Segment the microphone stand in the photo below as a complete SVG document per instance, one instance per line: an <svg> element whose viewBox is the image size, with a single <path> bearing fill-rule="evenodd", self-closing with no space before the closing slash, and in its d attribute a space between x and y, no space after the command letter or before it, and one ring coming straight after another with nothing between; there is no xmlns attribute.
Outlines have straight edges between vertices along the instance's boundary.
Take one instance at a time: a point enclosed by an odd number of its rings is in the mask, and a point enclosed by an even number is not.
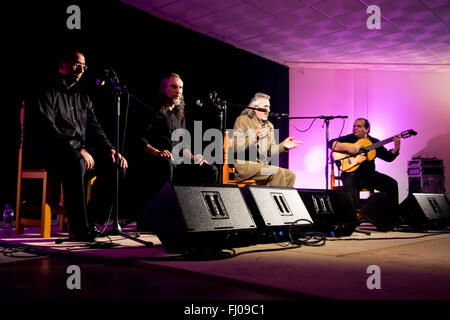
<svg viewBox="0 0 450 320"><path fill-rule="evenodd" d="M118 155L120 148L120 132L119 128L120 118L120 97L122 93L128 94L137 101L147 107L151 109L150 107L145 104L140 100L130 93L128 91L125 87L120 86L117 77L113 78L115 79L110 79L110 83L112 86L111 91L113 95L114 99L114 139L113 144L116 150L115 165L115 172L114 195L113 202L114 216L114 220L111 229L111 235L119 235L126 238L130 239L143 244L148 247L153 247L153 243L149 241L145 241L141 240L122 231L122 227L119 223L119 186L120 174L119 176L120 161Z"/></svg>
<svg viewBox="0 0 450 320"><path fill-rule="evenodd" d="M324 119L324 120L326 127L326 136L325 153L326 157L325 162L326 163L325 170L325 180L326 184L325 185L325 189L327 190L329 189L328 185L329 175L329 154L328 150L329 138L329 128L330 120L332 120L338 118L348 118L348 116L314 116L312 117L290 117L287 119Z"/></svg>
<svg viewBox="0 0 450 320"><path fill-rule="evenodd" d="M212 102L219 111L219 128L223 138L225 135L226 126L227 118L227 103L226 101L222 101L218 98L217 97L217 93L215 92L211 94L210 93L210 97L212 101ZM222 183L223 179L223 164L221 163L219 164L218 165L218 177L219 183Z"/></svg>

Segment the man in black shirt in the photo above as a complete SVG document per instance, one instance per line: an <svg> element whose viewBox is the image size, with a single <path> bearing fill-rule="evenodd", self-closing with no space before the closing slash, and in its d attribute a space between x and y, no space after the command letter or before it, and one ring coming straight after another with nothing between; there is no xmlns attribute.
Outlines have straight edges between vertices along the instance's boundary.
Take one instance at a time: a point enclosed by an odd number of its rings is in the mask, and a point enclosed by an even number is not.
<svg viewBox="0 0 450 320"><path fill-rule="evenodd" d="M54 83L27 103L25 126L24 151L30 165L35 166L42 166L57 173L61 177L64 190L65 207L69 221L70 233L72 238L82 241L90 241L100 234L94 222L93 212L88 215L86 204L86 179L88 174L98 176L95 185L96 191L92 198L92 210L106 210L112 203L115 163L117 154L120 164L120 175L124 176L128 161L118 153L110 143L96 117L91 99L80 87L79 81L87 68L84 54L76 49L65 52L59 63L59 73Z"/></svg>
<svg viewBox="0 0 450 320"><path fill-rule="evenodd" d="M183 82L179 75L171 73L160 82L161 107L158 111L146 116L141 116L140 120L144 122L137 134L137 144L134 154L134 159L136 164L131 172L133 181L139 181L139 188L133 194L140 209L151 200L167 181L177 184L191 185L205 183L217 183L218 171L216 166L208 164L202 154L192 154L190 149L186 147L180 148L179 142L172 140L174 131L178 129L186 129L186 123L183 92ZM178 149L180 153L174 154Z"/></svg>
<svg viewBox="0 0 450 320"><path fill-rule="evenodd" d="M358 192L364 187L370 190L375 189L385 193L396 204L398 204L398 183L392 178L375 170L375 158L371 161L367 160L361 163L359 168L352 172L342 172L342 178L344 189L350 191L356 201ZM330 141L329 146L334 151L351 155L355 155L360 152L361 146L354 143L361 139L368 139L373 143L380 141L369 135L370 129L370 124L368 120L363 118L358 118L355 122L353 128L353 133ZM382 146L376 149L376 157L386 161L391 162L396 159L399 154L400 146L400 136L394 138L395 148L389 151Z"/></svg>

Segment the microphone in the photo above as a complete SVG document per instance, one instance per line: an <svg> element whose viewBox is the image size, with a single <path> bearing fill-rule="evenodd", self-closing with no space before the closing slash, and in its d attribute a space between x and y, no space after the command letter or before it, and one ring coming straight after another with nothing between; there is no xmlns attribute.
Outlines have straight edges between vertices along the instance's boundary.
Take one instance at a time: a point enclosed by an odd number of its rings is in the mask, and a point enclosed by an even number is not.
<svg viewBox="0 0 450 320"><path fill-rule="evenodd" d="M202 107L204 103L201 99L198 99L195 103L198 107Z"/></svg>
<svg viewBox="0 0 450 320"><path fill-rule="evenodd" d="M196 100L195 104L199 107L201 107L208 103L215 104L220 104L221 102L221 101L217 96L217 92L214 91L214 92L209 93L206 97L202 98Z"/></svg>
<svg viewBox="0 0 450 320"><path fill-rule="evenodd" d="M117 76L113 70L109 68L105 68L102 73L101 76L96 79L96 85L102 87L106 85L107 84L115 85L119 82Z"/></svg>
<svg viewBox="0 0 450 320"><path fill-rule="evenodd" d="M284 118L288 118L289 116L288 114L284 113L277 113L271 112L270 111L269 116L274 117L278 119Z"/></svg>

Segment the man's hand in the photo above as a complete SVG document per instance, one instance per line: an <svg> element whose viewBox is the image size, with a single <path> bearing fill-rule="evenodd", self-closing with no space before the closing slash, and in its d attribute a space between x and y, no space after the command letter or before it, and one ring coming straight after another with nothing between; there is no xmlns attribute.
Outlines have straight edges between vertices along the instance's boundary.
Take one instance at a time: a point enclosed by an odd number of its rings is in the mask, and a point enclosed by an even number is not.
<svg viewBox="0 0 450 320"><path fill-rule="evenodd" d="M288 137L281 143L284 148L287 149L291 149L296 147L303 142L295 140L294 141L293 137Z"/></svg>
<svg viewBox="0 0 450 320"><path fill-rule="evenodd" d="M394 137L393 140L395 144L395 148L391 151L393 154L397 154L399 152L401 143L401 135L398 135Z"/></svg>
<svg viewBox="0 0 450 320"><path fill-rule="evenodd" d="M153 156L159 157L163 157L170 158L171 160L175 160L174 159L170 151L169 150L165 150L161 151L155 148L148 144L147 144L145 148L145 151L149 154Z"/></svg>
<svg viewBox="0 0 450 320"><path fill-rule="evenodd" d="M169 158L173 160L174 159L170 151L169 150L165 150L161 151L157 150L155 154L156 156L160 157L164 157Z"/></svg>
<svg viewBox="0 0 450 320"><path fill-rule="evenodd" d="M257 127L256 133L257 139L261 140L262 139L266 138L268 135L268 129L265 127L259 127L258 129Z"/></svg>
<svg viewBox="0 0 450 320"><path fill-rule="evenodd" d="M80 151L80 153L84 159L85 160L86 168L89 172L89 170L93 170L94 168L95 163L93 157L88 153L86 149L82 148Z"/></svg>
<svg viewBox="0 0 450 320"><path fill-rule="evenodd" d="M204 163L208 163L204 158L202 154L197 154L193 156L193 160L195 164L199 164L200 166L204 164Z"/></svg>
<svg viewBox="0 0 450 320"><path fill-rule="evenodd" d="M128 166L127 160L119 153L118 154L118 158L120 162L120 166L123 168L127 168ZM112 149L110 151L111 158L113 163L114 162L116 161L116 156L115 158L116 152L116 150Z"/></svg>

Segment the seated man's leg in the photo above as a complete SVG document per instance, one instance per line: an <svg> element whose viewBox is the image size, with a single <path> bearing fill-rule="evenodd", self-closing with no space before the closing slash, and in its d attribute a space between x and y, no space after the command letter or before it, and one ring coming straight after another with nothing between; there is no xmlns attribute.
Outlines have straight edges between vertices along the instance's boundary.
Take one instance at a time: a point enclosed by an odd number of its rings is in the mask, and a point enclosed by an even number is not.
<svg viewBox="0 0 450 320"><path fill-rule="evenodd" d="M216 184L218 177L218 170L216 166L204 163L201 166L196 164L180 164L175 167L173 183L177 184L191 185L206 184Z"/></svg>
<svg viewBox="0 0 450 320"><path fill-rule="evenodd" d="M95 165L94 170L88 173L89 177L97 176L92 188L91 193L91 199L88 206L88 220L92 226L95 223L103 223L108 215L112 213L115 195L116 181L116 165L109 156L109 152L104 154L94 155ZM126 174L126 169L118 166L119 183L118 187L119 189L119 193L121 193L122 182ZM114 219L113 215L110 219Z"/></svg>
<svg viewBox="0 0 450 320"><path fill-rule="evenodd" d="M392 200L394 204L399 205L399 199L398 184L396 180L387 175L380 173L376 171L372 174L368 176L364 179L367 184L371 187L377 190L386 194L386 196Z"/></svg>
<svg viewBox="0 0 450 320"><path fill-rule="evenodd" d="M353 199L356 206L358 206L359 202L359 191L361 188L361 180L360 175L356 172L348 172L350 173L343 172L341 175L344 188L344 190L349 191L352 196Z"/></svg>
<svg viewBox="0 0 450 320"><path fill-rule="evenodd" d="M267 185L270 186L293 187L295 182L295 173L287 169L274 166L266 165L261 165L260 173L248 179L262 182Z"/></svg>
<svg viewBox="0 0 450 320"><path fill-rule="evenodd" d="M170 158L156 157L145 154L143 154L141 158L135 162L129 162L129 173L130 173L127 193L128 192L129 196L127 201L131 204L129 208L134 211L128 214L134 217L139 217L140 213L153 199L167 182L172 180L173 176L174 167Z"/></svg>
<svg viewBox="0 0 450 320"><path fill-rule="evenodd" d="M81 233L86 231L88 227L88 223L86 205L85 180L86 169L85 160L77 150L64 149L59 152L54 154L54 161L51 161L50 165L50 169L54 169L61 177L63 186L64 198L64 205L69 222L70 232L73 233Z"/></svg>

